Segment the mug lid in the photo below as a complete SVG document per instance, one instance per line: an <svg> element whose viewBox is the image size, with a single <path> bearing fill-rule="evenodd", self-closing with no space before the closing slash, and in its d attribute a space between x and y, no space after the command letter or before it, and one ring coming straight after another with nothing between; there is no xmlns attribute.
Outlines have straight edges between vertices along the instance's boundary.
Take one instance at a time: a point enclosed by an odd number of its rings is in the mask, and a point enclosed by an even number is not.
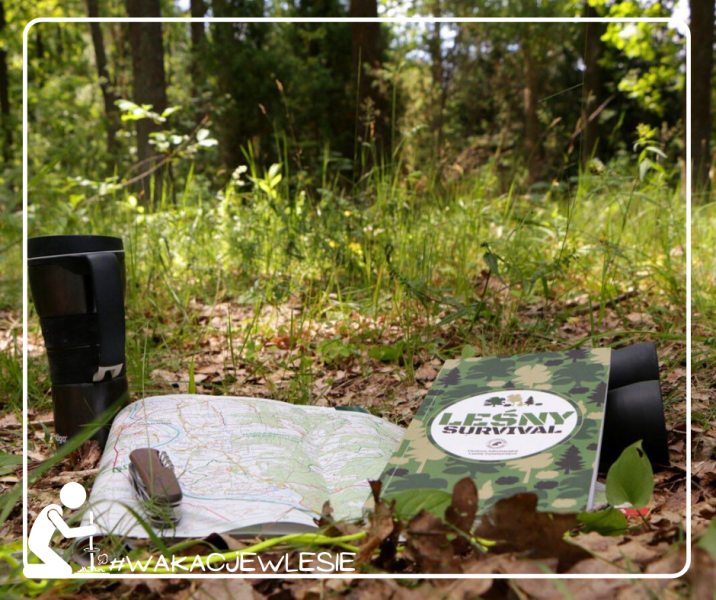
<svg viewBox="0 0 716 600"><path fill-rule="evenodd" d="M121 238L109 236L93 235L52 235L28 238L28 258L32 259L45 257L108 251L112 252L123 251L123 243Z"/></svg>

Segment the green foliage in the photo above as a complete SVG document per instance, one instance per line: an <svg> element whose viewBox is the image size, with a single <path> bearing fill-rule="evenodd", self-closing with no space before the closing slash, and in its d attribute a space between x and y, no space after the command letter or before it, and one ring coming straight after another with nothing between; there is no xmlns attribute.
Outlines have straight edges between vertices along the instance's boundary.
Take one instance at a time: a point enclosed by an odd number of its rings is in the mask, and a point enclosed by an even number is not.
<svg viewBox="0 0 716 600"><path fill-rule="evenodd" d="M210 25L195 58L185 24L163 25L170 108L161 114L132 102L131 54L124 25L103 25L112 89L122 115L113 151L107 150L107 123L87 24L43 23L30 30L28 62L30 234L94 233L123 236L127 246L128 368L135 396L167 391L151 375L156 368L187 373L188 390L240 395L248 379L264 377L273 398L311 404L318 400L315 383L326 366L352 361L352 373L361 378L379 360L404 364L406 379L424 358L483 355L547 348L546 343L599 344L605 329L620 337L634 329L620 312L618 325L607 325L604 305L629 288L650 294L649 313L662 337L682 340L684 329L668 307L683 306L685 295L685 207L679 192L680 116L682 41L678 34L660 35L657 27L609 26L603 60L604 99L615 96L599 115L599 154L581 174L576 154L582 100L584 28L573 24L523 27L513 23L442 25L439 57L429 51L436 30L412 24L384 28L389 60L376 71L376 87L389 100L390 152L385 156L355 134L367 121L355 103L350 24L304 23L292 25L253 23ZM84 5L4 2L9 22L1 43L10 53L10 86L15 152L0 173L0 309L18 306L21 258L19 249L21 30L33 16L83 16ZM161 125L151 141L170 160L162 200L149 207L129 180L137 174L135 127L144 118ZM523 121L524 51L529 45L537 59L540 77L538 113L545 170L541 182L526 182ZM282 5L225 0L211 2L214 16L346 16L347 4L336 1ZM21 401L19 346L10 344L0 355L0 394L14 410ZM226 301L251 313L227 338L213 319L201 320L193 305L213 306ZM223 379L210 385L200 382L193 361L202 343L218 340ZM542 310L585 299L599 304L587 331L565 337L570 313ZM49 380L44 357L30 357L30 402L39 410L50 410ZM294 376L288 387L272 387L265 343L275 338L288 340L278 359ZM505 15L506 5L474 0L443 3L445 14ZM510 13L550 15L581 9L582 2L511 3ZM611 500L643 501L646 489L615 470ZM614 533L623 525L618 514L608 511L582 520L587 529ZM408 514L422 507L444 512L442 501L427 491L401 503ZM712 204L695 213L704 247L714 244ZM303 336L314 321L336 324L327 341L303 343ZM288 324L264 318L291 302L301 302ZM714 266L703 256L695 267L695 280L713 278ZM0 522L9 516L20 496L14 492L0 501ZM102 5L103 16L126 16L123 2ZM375 319L371 326L345 327L355 314ZM695 288L695 301L713 309L713 298ZM32 479L51 467L75 445L40 467ZM36 315L30 314L29 333L40 336ZM167 16L183 14L173 3L161 7ZM202 74L197 86L191 76L194 57ZM415 5L411 10L427 13L436 5Z"/></svg>
<svg viewBox="0 0 716 600"><path fill-rule="evenodd" d="M323 342L318 346L317 351L318 355L321 356L325 364L337 364L353 356L360 355L360 350L356 347L352 345L344 343L340 338L337 338Z"/></svg>
<svg viewBox="0 0 716 600"><path fill-rule="evenodd" d="M583 531L587 533L595 531L603 535L619 535L625 532L628 527L626 517L617 507L641 508L647 505L651 499L654 488L654 479L651 463L642 448L642 442L640 441L625 449L616 462L610 467L606 481L606 494L610 507L600 511L579 513L578 520L583 526Z"/></svg>
<svg viewBox="0 0 716 600"><path fill-rule="evenodd" d="M627 68L621 67L623 75L618 84L618 90L626 93L647 111L664 118L666 110L679 110L678 99L684 88L684 78L681 72L684 56L684 47L680 44L669 43L662 26L652 23L644 23L624 24L610 23L603 38L610 46L629 59L632 64ZM651 2L646 4L632 0L611 4L608 16L613 18L642 17L669 18L670 12L662 2Z"/></svg>
<svg viewBox="0 0 716 600"><path fill-rule="evenodd" d="M121 121L135 121L145 119L149 119L158 124L165 123L170 115L180 109L180 107L170 107L166 109L160 114L152 111L152 105L146 104L140 106L128 100L121 99L114 102L122 113Z"/></svg>
<svg viewBox="0 0 716 600"><path fill-rule="evenodd" d="M396 361L400 359L404 355L406 348L406 343L402 341L392 345L383 345L370 349L369 356L378 360L387 362Z"/></svg>
<svg viewBox="0 0 716 600"><path fill-rule="evenodd" d="M624 533L629 525L623 512L615 508L608 508L603 510L594 512L579 512L578 519L583 526L583 533L597 532L603 535L619 535Z"/></svg>
<svg viewBox="0 0 716 600"><path fill-rule="evenodd" d="M401 491L384 498L385 501L390 502L395 501L395 516L400 519L404 520L408 520L418 514L421 510L425 510L439 517L444 518L446 509L450 506L452 499L452 493L443 490L426 488L427 489L414 489Z"/></svg>
<svg viewBox="0 0 716 600"><path fill-rule="evenodd" d="M0 450L0 476L3 476L13 472L17 466L21 465L23 461L22 456L17 455L8 453Z"/></svg>
<svg viewBox="0 0 716 600"><path fill-rule="evenodd" d="M706 550L713 559L716 560L716 519L712 519L708 527L698 539L697 546Z"/></svg>
<svg viewBox="0 0 716 600"><path fill-rule="evenodd" d="M654 478L652 468L649 459L643 451L641 440L625 449L617 461L610 467L606 481L606 492L608 502L615 507L627 505L632 508L638 509L646 506L652 497L654 486Z"/></svg>
<svg viewBox="0 0 716 600"><path fill-rule="evenodd" d="M163 25L170 108L161 114L132 101L131 65L126 33L118 24L102 25L110 73L110 90L117 99L122 118L113 149L109 151L104 134L109 126L94 63L90 30L85 24L45 23L34 26L29 35L29 112L32 120L30 170L34 176L53 161L57 163L44 175L43 202L81 196L89 191L103 195L136 173L135 120L148 119L163 126L171 115L172 126L152 135L154 147L173 158L168 184L173 201L191 177L199 176L215 192L244 160L243 151L251 144L259 172L279 162L289 185L302 184L315 199L328 181L350 182L364 167L378 165L383 159L368 139L357 139L356 133L381 121L389 122L389 159L401 154L402 178L429 188L453 181L482 166L489 166L503 194L515 183L517 191L526 186L523 120L525 52L535 57L539 80L538 111L543 178L532 192L540 193L553 182L565 188L576 173L584 73L578 68L584 52L585 28L571 24L443 24L439 28L405 24L381 28L387 49L386 62L372 73L377 93L386 100L382 115L370 117L356 102L350 23L225 23L207 25L201 47L192 50L186 25ZM654 24L628 25L612 23L604 35L605 52L601 62L605 107L598 115L600 140L594 164L604 164L615 158L628 162L635 130L641 122L660 131L658 147L665 155L640 161L644 174L663 167L668 177L676 177L674 166L683 148L680 132L683 49L682 35ZM211 3L212 15L347 17L347 5L336 0L283 6L223 0ZM511 3L509 9L480 0L465 3L444 3L441 14L530 15L551 16L582 9L582 2ZM19 32L31 13L15 2L5 2L9 24L4 38L11 53L11 98L14 141L20 140ZM629 2L597 7L608 16L665 15L662 5ZM17 189L20 182L19 151L4 173L4 182ZM83 16L83 5L51 6L45 12L57 16ZM125 16L122 3L103 7L103 16ZM408 13L430 13L435 5L415 3ZM174 5L162 7L165 15L181 14ZM199 119L208 121L193 137Z"/></svg>

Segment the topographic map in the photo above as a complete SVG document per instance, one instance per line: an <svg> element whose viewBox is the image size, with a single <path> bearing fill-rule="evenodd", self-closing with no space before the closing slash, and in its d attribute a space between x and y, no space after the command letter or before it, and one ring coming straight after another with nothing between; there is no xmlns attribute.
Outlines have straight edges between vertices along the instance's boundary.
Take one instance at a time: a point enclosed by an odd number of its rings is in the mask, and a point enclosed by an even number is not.
<svg viewBox="0 0 716 600"><path fill-rule="evenodd" d="M149 398L130 404L115 418L90 498L90 504L99 532L140 538L149 536L131 512L143 514L132 487L128 471L130 451L148 446L166 452L173 463L183 494L183 499L178 509L181 519L172 535L178 537L203 537L212 533L241 532L279 535L315 528L313 518L319 515L325 501L330 500L336 520L359 519L370 492L368 480L378 478L403 435L403 429L369 414L339 411L330 408L293 405L276 401L251 398L192 395L169 395Z"/></svg>

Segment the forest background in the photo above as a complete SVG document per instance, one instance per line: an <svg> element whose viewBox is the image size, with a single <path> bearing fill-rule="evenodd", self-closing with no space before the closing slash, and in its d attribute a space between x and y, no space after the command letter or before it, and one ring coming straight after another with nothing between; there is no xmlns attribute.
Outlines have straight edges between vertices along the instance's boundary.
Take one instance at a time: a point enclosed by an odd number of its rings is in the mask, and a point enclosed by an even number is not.
<svg viewBox="0 0 716 600"><path fill-rule="evenodd" d="M273 2L238 0L37 2L1 1L0 6L0 107L3 167L0 176L0 397L8 425L6 454L16 455L21 388L20 348L22 28L34 16L169 17L373 17L377 16L492 17L660 17L671 24L408 23L36 24L28 35L30 235L91 232L122 236L128 245L128 359L133 398L171 391L254 395L317 405L359 404L402 425L408 424L445 358L658 340L675 470L658 475L654 509L676 532L684 530L675 508L689 497L697 505L695 531L704 531L710 521L710 480L697 480L697 495L686 495L682 465L689 450L705 474L713 465L714 410L709 400L716 382L712 353L716 261L713 192L714 3L582 0L378 2L374 0ZM677 20L689 23L692 39L692 152L694 448L685 449L685 155L685 35ZM30 322L30 392L38 461L52 455L49 382L36 316ZM9 500L17 486L8 480L4 515L9 539L15 539L19 507ZM670 553L663 549L635 559L640 570L669 568ZM679 546L673 530L667 548Z"/></svg>

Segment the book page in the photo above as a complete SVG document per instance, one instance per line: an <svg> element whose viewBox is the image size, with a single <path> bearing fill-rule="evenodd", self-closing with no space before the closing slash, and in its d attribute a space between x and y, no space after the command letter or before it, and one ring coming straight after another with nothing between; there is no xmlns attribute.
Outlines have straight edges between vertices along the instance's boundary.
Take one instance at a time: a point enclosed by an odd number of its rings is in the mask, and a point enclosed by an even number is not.
<svg viewBox="0 0 716 600"><path fill-rule="evenodd" d="M149 536L128 509L141 513L128 472L130 452L142 446L168 452L184 495L179 511L181 519L175 530L163 533L176 537L199 537L249 528L279 535L297 525L312 527L326 500L331 499L336 519L360 519L363 504L370 494L368 480L377 478L402 437L403 429L371 415L336 411L331 408L300 406L264 399L191 395L170 395L150 398L130 404L115 418L90 498L95 521L100 532L140 538Z"/></svg>

